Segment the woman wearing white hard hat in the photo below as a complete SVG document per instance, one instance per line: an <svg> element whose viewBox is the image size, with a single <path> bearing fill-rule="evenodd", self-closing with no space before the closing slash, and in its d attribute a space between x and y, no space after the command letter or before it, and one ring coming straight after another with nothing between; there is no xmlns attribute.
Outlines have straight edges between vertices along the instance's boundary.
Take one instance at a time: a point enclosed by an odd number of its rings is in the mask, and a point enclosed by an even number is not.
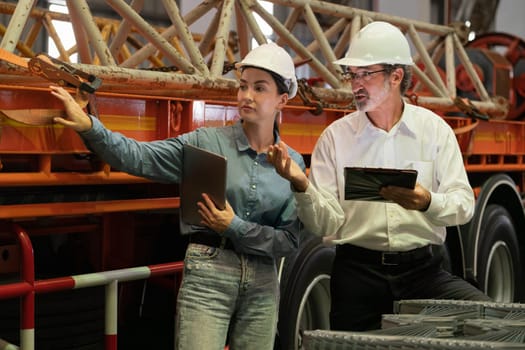
<svg viewBox="0 0 525 350"><path fill-rule="evenodd" d="M346 80L351 86L357 110L334 122L323 131L314 149L308 179L291 160L282 144L271 147L272 161L281 175L291 181L297 191L295 195L299 217L309 230L320 235L329 235L326 240L337 246L331 277L331 304L330 321L332 330L359 331L381 328L382 315L394 313L394 301L410 299L462 299L487 301L491 300L472 284L443 270L441 250L446 238L446 227L466 224L472 216L474 209L474 196L464 168L462 156L454 132L444 120L430 110L403 102L403 96L409 86L412 61L409 45L404 35L397 27L385 22L373 22L362 28L352 40L346 56L335 62L343 66ZM345 199L357 197L358 193L347 193L344 170L348 167L411 170L417 170L417 181L414 188L384 185L372 198Z"/></svg>
<svg viewBox="0 0 525 350"><path fill-rule="evenodd" d="M175 348L185 350L223 350L227 343L231 350L256 350L273 349L278 316L279 294L276 259L293 253L298 245L300 228L289 183L276 174L274 168L267 160L267 152L270 146L281 140L275 124L276 118L289 99L295 97L297 86L293 61L285 50L274 44L264 44L252 50L237 66L241 70L240 83L237 97L240 120L233 125L219 128L201 128L174 138L152 142L138 142L105 128L98 119L87 116L64 88L51 86L52 94L64 102L68 118L56 118L55 122L75 129L91 149L114 168L159 182L180 183L182 171L183 144L189 144L221 154L227 158L227 204L224 210L219 210L205 193L199 206L202 219L201 226L181 224L181 234L189 234L190 243L186 251L184 275L177 300L176 313ZM294 160L305 170L303 156L289 148Z"/></svg>

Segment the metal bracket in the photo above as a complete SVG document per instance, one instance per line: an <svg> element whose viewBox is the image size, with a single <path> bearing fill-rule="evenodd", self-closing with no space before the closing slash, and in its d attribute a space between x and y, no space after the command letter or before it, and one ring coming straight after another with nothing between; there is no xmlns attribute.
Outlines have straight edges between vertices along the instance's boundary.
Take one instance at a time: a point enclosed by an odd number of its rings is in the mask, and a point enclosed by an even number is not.
<svg viewBox="0 0 525 350"><path fill-rule="evenodd" d="M94 75L88 74L69 65L42 52L35 57L30 59L28 63L28 68L31 73L63 86L72 86L89 93L93 93L101 86L101 80Z"/></svg>

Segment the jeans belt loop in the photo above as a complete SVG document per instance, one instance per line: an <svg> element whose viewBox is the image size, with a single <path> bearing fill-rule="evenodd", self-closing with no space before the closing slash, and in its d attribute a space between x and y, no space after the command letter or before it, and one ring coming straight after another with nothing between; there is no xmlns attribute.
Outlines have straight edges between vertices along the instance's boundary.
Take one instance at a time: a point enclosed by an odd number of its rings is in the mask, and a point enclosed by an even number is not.
<svg viewBox="0 0 525 350"><path fill-rule="evenodd" d="M227 238L221 235L215 233L207 232L198 232L190 234L189 242L192 243L207 245L212 247L229 250L234 250L232 242Z"/></svg>
<svg viewBox="0 0 525 350"><path fill-rule="evenodd" d="M221 249L225 249L227 241L227 238L223 236L221 236L221 239L219 248Z"/></svg>

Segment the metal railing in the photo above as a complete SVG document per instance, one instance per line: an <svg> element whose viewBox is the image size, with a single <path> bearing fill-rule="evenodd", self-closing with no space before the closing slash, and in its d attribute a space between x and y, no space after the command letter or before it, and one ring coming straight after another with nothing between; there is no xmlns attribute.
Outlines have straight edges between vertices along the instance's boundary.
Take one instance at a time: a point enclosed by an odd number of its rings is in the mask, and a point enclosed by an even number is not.
<svg viewBox="0 0 525 350"><path fill-rule="evenodd" d="M36 280L35 275L33 248L28 234L18 223L11 223L11 227L20 247L20 275L21 281L0 285L0 299L20 298L21 303L20 312L20 350L35 350L35 294L47 293L100 286L105 286L105 350L117 350L118 309L118 286L120 282L142 280L160 276L182 273L183 267L183 261L121 269L69 276L48 279ZM16 345L0 340L0 349L4 350L19 349Z"/></svg>

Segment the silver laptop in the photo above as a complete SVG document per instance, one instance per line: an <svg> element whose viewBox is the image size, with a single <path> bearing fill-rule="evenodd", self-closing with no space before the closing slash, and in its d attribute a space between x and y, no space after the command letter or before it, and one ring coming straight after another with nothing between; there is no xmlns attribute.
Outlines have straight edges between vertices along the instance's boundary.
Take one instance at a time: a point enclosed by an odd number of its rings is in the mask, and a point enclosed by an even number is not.
<svg viewBox="0 0 525 350"><path fill-rule="evenodd" d="M182 221L188 224L199 225L202 219L198 211L197 202L203 202L202 193L207 193L218 208L224 209L226 198L226 168L227 162L226 157L192 145L183 144L183 164L181 186L181 200L180 204Z"/></svg>

